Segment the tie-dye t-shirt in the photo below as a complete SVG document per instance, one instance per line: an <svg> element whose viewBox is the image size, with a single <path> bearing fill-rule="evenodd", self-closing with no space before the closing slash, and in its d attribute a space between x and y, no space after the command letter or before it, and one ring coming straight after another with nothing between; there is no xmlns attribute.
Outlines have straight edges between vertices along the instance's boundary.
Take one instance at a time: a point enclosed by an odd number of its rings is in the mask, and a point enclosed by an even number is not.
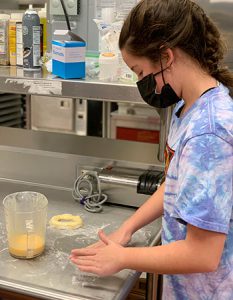
<svg viewBox="0 0 233 300"><path fill-rule="evenodd" d="M178 275L164 275L163 300L233 300L233 215L232 211L233 201L233 102L226 87L221 84L219 86L206 92L193 105L180 119L176 114L184 103L182 101L177 104L173 114L167 147L170 163L167 171L165 188L163 226L162 239L163 244L186 239L187 223L199 228L227 234L227 238L219 267L215 272Z"/></svg>

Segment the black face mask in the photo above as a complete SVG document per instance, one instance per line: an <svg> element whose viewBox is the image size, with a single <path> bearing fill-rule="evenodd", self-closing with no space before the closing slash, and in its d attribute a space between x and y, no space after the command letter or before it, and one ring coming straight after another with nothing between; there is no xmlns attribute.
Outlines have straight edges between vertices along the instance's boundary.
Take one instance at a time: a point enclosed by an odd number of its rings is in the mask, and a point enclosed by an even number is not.
<svg viewBox="0 0 233 300"><path fill-rule="evenodd" d="M177 96L177 95L170 85L171 84L166 84L163 76L164 85L162 88L160 95L155 92L157 82L156 84L155 76L161 73L163 74L164 69L156 73L152 73L144 77L144 78L137 82L137 86L143 100L150 105L157 108L165 108L177 103L181 100L181 98Z"/></svg>

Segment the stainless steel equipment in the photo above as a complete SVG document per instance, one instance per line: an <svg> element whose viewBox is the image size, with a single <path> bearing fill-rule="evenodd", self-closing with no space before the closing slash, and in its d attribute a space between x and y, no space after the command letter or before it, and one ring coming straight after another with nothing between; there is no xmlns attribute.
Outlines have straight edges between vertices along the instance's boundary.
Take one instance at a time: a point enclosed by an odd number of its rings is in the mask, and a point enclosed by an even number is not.
<svg viewBox="0 0 233 300"><path fill-rule="evenodd" d="M17 191L31 190L43 193L49 200L48 219L54 215L66 212L80 215L84 221L84 227L70 232L57 230L53 228L47 227L46 251L42 256L32 262L18 261L10 257L7 250L5 225L0 221L0 238L2 242L0 246L1 261L0 266L0 278L1 289L45 299L58 300L91 299L89 300L113 299L124 300L140 274L134 271L126 270L107 278L101 278L88 274L83 274L68 261L70 250L76 247L83 247L96 241L98 228L102 228L108 233L115 229L134 212L135 208L145 201L145 196L136 194L134 185L124 185L113 185L105 183L104 192L110 196L111 205L105 205L101 214L92 214L84 210L82 205L74 201L72 197L72 184L77 176L85 169L92 167L98 168L111 165L119 168L124 167L125 175L131 170L144 170L155 165L158 169L163 167L158 163L154 162L154 145L121 141L88 137L79 137L71 135L56 134L45 132L30 131L1 127L0 132L1 139L0 144L0 175L1 199L7 194ZM161 221L157 220L134 235L132 245L136 246L155 245L159 243ZM146 156L139 155L143 151ZM2 208L0 213L2 221ZM138 151L134 151L136 145Z"/></svg>
<svg viewBox="0 0 233 300"><path fill-rule="evenodd" d="M159 144L160 126L160 119L159 115L155 109L145 104L144 105L128 104L118 103L118 110L111 112L111 128L110 137L116 139L120 139L136 141L147 142L155 144Z"/></svg>
<svg viewBox="0 0 233 300"><path fill-rule="evenodd" d="M75 100L71 98L57 98L52 99L51 97L43 96L35 96L34 94L31 98L31 128L35 130L41 130L58 132L71 133L75 133L75 124L74 120L75 112Z"/></svg>

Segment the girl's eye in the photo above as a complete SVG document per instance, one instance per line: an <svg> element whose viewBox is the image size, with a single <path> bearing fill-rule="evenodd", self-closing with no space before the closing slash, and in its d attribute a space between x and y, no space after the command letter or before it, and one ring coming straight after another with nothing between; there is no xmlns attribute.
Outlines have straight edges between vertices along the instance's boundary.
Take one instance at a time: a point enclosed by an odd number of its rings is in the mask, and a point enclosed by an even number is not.
<svg viewBox="0 0 233 300"><path fill-rule="evenodd" d="M139 72L141 73L138 73L137 77L138 75L138 79L142 79L143 77L143 72Z"/></svg>

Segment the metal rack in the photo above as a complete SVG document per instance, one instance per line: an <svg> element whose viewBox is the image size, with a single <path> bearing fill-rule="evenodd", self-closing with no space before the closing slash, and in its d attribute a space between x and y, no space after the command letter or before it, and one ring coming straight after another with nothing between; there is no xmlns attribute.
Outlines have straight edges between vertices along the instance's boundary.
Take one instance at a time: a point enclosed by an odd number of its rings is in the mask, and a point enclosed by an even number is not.
<svg viewBox="0 0 233 300"><path fill-rule="evenodd" d="M15 127L23 127L25 123L24 106L24 98L22 95L16 94L8 94L2 93L4 94L0 94L0 126Z"/></svg>

